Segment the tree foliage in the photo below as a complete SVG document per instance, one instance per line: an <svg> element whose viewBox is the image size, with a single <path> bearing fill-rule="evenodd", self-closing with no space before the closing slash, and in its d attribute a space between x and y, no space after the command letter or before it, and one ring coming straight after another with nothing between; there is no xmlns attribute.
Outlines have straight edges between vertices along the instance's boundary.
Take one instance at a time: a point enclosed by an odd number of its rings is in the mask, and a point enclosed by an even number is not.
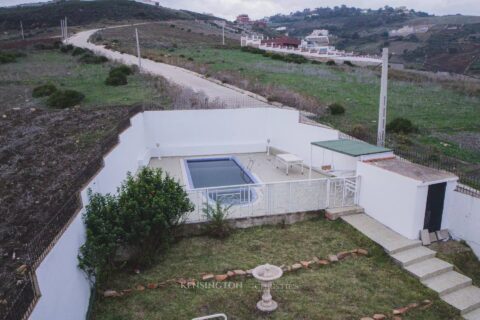
<svg viewBox="0 0 480 320"><path fill-rule="evenodd" d="M174 238L175 231L187 213L191 212L194 208L183 188L172 178L165 174L159 169L143 168L136 176L129 174L118 190L118 195L103 195L96 193L89 193L90 201L86 208L84 219L87 230L87 238L79 253L79 265L90 277L94 277L101 282L116 267L115 258L120 249L130 249L133 253L127 260L132 263L143 265L149 265L160 251L167 248Z"/></svg>
<svg viewBox="0 0 480 320"><path fill-rule="evenodd" d="M232 205L224 206L221 202L217 200L214 206L207 202L206 207L202 209L203 212L207 220L207 225L206 223L205 229L208 235L217 238L224 238L228 236L231 232L231 228L227 220L228 214L229 216L229 211Z"/></svg>

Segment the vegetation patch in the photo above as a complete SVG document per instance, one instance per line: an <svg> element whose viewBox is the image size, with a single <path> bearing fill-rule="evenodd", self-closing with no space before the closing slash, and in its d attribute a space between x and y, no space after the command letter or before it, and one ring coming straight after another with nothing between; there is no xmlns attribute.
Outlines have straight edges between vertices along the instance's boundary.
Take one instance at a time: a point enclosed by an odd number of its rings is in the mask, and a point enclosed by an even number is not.
<svg viewBox="0 0 480 320"><path fill-rule="evenodd" d="M90 202L86 209L84 219L87 230L87 237L86 242L81 248L79 258L79 266L93 279L101 283L116 268L115 259L119 250L129 250L133 252L125 260L136 265L147 265L153 262L156 254L169 246L173 239L175 231L184 216L193 210L193 206L184 190L177 181L165 174L159 169L144 168L135 176L129 174L119 189L119 195L89 194Z"/></svg>
<svg viewBox="0 0 480 320"><path fill-rule="evenodd" d="M17 61L17 58L26 56L25 55L25 54L17 52L4 52L0 51L0 64L12 63Z"/></svg>
<svg viewBox="0 0 480 320"><path fill-rule="evenodd" d="M98 56L91 53L87 53L80 57L79 62L87 64L100 64L108 62L108 58L107 58L103 56Z"/></svg>
<svg viewBox="0 0 480 320"><path fill-rule="evenodd" d="M44 97L49 96L56 92L58 90L57 89L54 85L49 83L49 84L42 85L34 88L32 94L33 97L36 98Z"/></svg>
<svg viewBox="0 0 480 320"><path fill-rule="evenodd" d="M418 130L409 119L398 117L389 122L386 127L387 131L389 132L401 134L408 134L416 132Z"/></svg>
<svg viewBox="0 0 480 320"><path fill-rule="evenodd" d="M65 90L61 91L55 91L47 100L47 106L55 108L62 109L75 106L81 103L85 99L85 95L77 91L73 90Z"/></svg>
<svg viewBox="0 0 480 320"><path fill-rule="evenodd" d="M330 104L328 107L329 110L332 115L341 115L345 114L345 107L342 105L338 103L332 103L334 104Z"/></svg>

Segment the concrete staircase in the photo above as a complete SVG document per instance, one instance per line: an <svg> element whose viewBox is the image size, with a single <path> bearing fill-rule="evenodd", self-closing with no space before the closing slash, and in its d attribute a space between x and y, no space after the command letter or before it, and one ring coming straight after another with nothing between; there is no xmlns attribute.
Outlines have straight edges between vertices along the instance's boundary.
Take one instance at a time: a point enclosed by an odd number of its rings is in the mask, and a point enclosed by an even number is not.
<svg viewBox="0 0 480 320"><path fill-rule="evenodd" d="M344 221L348 223L384 248L387 253L401 266L407 271L420 280L424 285L438 293L440 298L460 311L461 315L468 320L480 320L480 289L472 285L471 279L457 272L453 271L454 266L440 259L435 258L436 252L422 246L420 241L408 239L393 231L369 216L365 214L351 214L340 216Z"/></svg>

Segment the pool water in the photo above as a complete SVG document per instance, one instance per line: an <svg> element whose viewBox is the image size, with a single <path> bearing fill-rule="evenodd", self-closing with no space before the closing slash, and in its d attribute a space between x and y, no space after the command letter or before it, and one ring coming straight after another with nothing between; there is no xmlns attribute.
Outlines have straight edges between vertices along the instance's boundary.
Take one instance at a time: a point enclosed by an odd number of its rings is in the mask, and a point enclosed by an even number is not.
<svg viewBox="0 0 480 320"><path fill-rule="evenodd" d="M203 188L241 185L254 183L253 179L247 171L239 164L235 158L215 158L213 159L192 159L186 160L189 174L189 180L194 188Z"/></svg>
<svg viewBox="0 0 480 320"><path fill-rule="evenodd" d="M255 201L257 197L254 189L245 185L253 184L257 183L256 179L243 167L235 157L225 157L221 158L189 159L185 160L185 166L187 173L190 188L195 189L213 188L205 191L205 196L212 201L219 201L223 203L232 205L245 204Z"/></svg>

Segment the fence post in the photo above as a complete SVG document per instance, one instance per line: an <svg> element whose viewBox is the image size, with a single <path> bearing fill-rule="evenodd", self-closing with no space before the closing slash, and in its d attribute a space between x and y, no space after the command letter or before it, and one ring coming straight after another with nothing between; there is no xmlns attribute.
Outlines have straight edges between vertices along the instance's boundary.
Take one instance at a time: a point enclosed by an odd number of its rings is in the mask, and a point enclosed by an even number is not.
<svg viewBox="0 0 480 320"><path fill-rule="evenodd" d="M346 184L346 178L343 178L343 182L342 197L342 207L346 206L345 205L345 200Z"/></svg>
<svg viewBox="0 0 480 320"><path fill-rule="evenodd" d="M330 187L331 181L329 177L327 180L326 197L326 208L329 208L330 206Z"/></svg>
<svg viewBox="0 0 480 320"><path fill-rule="evenodd" d="M287 212L288 214L291 210L291 182L288 182L288 199Z"/></svg>

